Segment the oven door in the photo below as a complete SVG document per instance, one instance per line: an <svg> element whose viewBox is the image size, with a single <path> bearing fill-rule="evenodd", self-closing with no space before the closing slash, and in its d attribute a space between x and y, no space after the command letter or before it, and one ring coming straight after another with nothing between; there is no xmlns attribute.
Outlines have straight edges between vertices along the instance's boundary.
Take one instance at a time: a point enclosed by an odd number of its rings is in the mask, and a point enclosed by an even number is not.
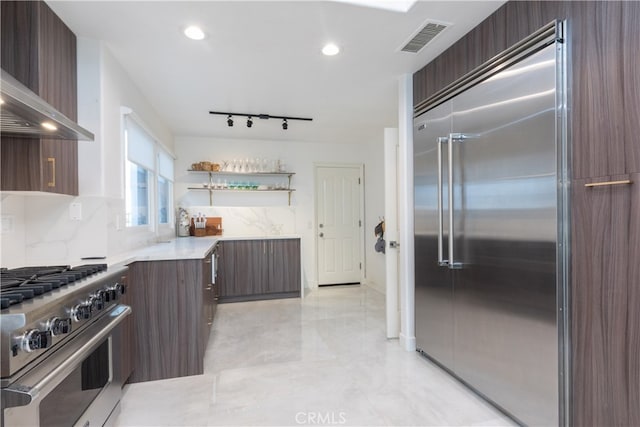
<svg viewBox="0 0 640 427"><path fill-rule="evenodd" d="M118 354L117 341L112 338L113 332L118 325L131 311L130 306L118 305L84 330L32 369L2 390L4 426L58 426L62 427L79 426L84 427L105 425L111 414L118 405L121 394L120 379L114 376L113 355Z"/></svg>

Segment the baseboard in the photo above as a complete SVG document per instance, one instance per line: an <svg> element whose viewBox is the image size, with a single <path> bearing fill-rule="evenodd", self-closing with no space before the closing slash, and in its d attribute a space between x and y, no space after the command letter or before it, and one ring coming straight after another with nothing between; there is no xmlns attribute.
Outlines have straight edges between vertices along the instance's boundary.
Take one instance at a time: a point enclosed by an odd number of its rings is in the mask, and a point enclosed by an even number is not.
<svg viewBox="0 0 640 427"><path fill-rule="evenodd" d="M402 348L403 348L407 351L415 351L416 349L416 340L415 336L407 336L402 333L400 333L399 338L399 342Z"/></svg>
<svg viewBox="0 0 640 427"><path fill-rule="evenodd" d="M363 281L362 283L372 289L382 294L382 295L386 295L386 286L380 285L379 286L376 282L370 281Z"/></svg>
<svg viewBox="0 0 640 427"><path fill-rule="evenodd" d="M242 296L220 297L218 302L221 303L244 302L248 301L269 300L273 299L296 298L300 298L300 291L296 291L294 292L284 292L263 294L249 295Z"/></svg>

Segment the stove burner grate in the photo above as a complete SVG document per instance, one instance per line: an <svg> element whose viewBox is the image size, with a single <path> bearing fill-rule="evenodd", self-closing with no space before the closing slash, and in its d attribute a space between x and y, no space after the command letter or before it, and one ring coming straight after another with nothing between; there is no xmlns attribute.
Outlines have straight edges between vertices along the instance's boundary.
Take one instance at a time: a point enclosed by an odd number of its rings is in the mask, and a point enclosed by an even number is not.
<svg viewBox="0 0 640 427"><path fill-rule="evenodd" d="M87 264L71 268L70 266L55 266L25 267L13 269L2 268L0 271L0 308L4 309L8 307L47 293L66 285L101 272L107 270L107 264Z"/></svg>

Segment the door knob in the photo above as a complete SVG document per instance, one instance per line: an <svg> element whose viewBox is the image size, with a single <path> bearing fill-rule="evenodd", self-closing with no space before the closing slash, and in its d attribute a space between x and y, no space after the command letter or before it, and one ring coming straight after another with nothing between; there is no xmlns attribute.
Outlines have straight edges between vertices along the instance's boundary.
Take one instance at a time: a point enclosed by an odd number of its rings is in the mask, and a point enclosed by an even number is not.
<svg viewBox="0 0 640 427"><path fill-rule="evenodd" d="M323 228L323 224L319 224L319 228Z"/></svg>
<svg viewBox="0 0 640 427"><path fill-rule="evenodd" d="M323 237L325 235L322 233L323 232L319 233L319 237Z"/></svg>

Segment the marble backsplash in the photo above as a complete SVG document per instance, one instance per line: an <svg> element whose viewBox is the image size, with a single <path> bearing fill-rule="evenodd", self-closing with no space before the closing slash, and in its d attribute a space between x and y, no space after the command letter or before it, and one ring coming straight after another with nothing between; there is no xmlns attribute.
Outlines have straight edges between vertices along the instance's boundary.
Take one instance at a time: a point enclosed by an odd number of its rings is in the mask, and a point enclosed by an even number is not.
<svg viewBox="0 0 640 427"><path fill-rule="evenodd" d="M124 212L124 200L114 198L79 196L44 195L40 193L2 193L1 203L2 225L0 266L8 268L29 265L60 263L65 264L80 264L82 257L110 256L154 243L159 240L173 237L175 233L173 225L155 231L146 226L135 229L126 229L123 224ZM81 205L81 219L71 219L70 206L73 202Z"/></svg>
<svg viewBox="0 0 640 427"><path fill-rule="evenodd" d="M2 225L0 266L9 268L28 265L60 263L65 264L80 264L82 257L112 256L174 237L176 233L173 225L167 225L155 231L147 227L138 227L131 229L124 227L124 200L115 198L81 196L77 197L55 195L51 196L38 193L2 193L1 202ZM292 207L227 207L191 206L187 208L189 215L222 216L224 236L237 237L291 235L299 232L296 226L296 209ZM81 220L71 219L70 206L73 202L81 205Z"/></svg>
<svg viewBox="0 0 640 427"><path fill-rule="evenodd" d="M279 206L261 207L222 207L200 206L190 206L186 208L190 216L195 216L199 214L209 217L222 217L223 235L233 237L262 236L271 236L296 234L296 212L294 207L283 207Z"/></svg>

